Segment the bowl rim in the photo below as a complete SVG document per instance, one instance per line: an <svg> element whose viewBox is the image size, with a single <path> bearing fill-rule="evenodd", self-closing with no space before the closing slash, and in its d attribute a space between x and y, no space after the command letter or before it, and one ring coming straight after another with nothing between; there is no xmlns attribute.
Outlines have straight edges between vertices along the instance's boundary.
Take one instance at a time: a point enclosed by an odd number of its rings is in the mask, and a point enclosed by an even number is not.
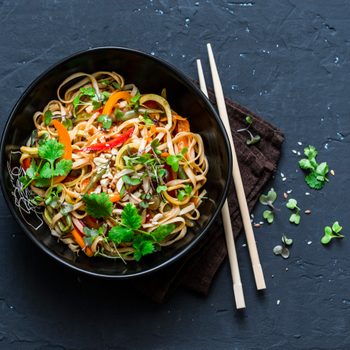
<svg viewBox="0 0 350 350"><path fill-rule="evenodd" d="M72 262L67 261L53 252L42 242L36 239L21 219L15 210L13 200L9 197L5 185L4 172L8 168L3 166L0 175L0 185L7 205L16 221L29 238L43 251L56 261L78 272L88 275L107 279L122 280L131 279L148 275L169 266L189 253L203 238L212 226L221 210L227 196L231 178L232 161L232 153L227 133L223 123L217 112L209 100L199 88L194 83L194 82L175 66L161 58L146 53L136 49L117 46L98 46L87 49L78 51L57 61L48 67L33 80L17 100L8 117L2 133L0 147L0 165L6 160L5 149L5 140L8 130L10 124L15 115L18 108L27 96L44 77L57 67L79 56L98 51L109 50L114 50L128 52L148 58L164 66L191 88L200 99L204 102L215 118L218 125L222 132L227 150L227 161L229 170L225 177L225 183L222 195L211 217L204 228L200 232L191 242L175 255L155 266L129 274L110 274L94 272L77 266Z"/></svg>

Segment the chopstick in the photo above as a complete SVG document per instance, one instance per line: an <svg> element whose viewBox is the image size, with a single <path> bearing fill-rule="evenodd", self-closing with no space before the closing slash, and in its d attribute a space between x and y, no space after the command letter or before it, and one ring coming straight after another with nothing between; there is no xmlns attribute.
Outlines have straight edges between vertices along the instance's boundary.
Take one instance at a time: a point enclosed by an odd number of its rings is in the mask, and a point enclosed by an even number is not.
<svg viewBox="0 0 350 350"><path fill-rule="evenodd" d="M231 272L232 279L233 283L233 288L236 306L237 309L245 308L245 302L238 263L232 227L228 204L226 199L221 212L224 226L226 244L228 253ZM201 91L208 97L208 94L202 67L201 62L198 58L197 61L197 67Z"/></svg>
<svg viewBox="0 0 350 350"><path fill-rule="evenodd" d="M262 268L261 266L258 252L250 218L249 211L245 194L234 143L232 137L230 126L225 103L224 96L221 84L212 49L209 42L207 46L208 53L215 94L219 112L219 114L227 132L231 147L233 159L233 168L232 172L234 183L239 205L245 233L254 275L257 289L261 290L266 288L266 286Z"/></svg>

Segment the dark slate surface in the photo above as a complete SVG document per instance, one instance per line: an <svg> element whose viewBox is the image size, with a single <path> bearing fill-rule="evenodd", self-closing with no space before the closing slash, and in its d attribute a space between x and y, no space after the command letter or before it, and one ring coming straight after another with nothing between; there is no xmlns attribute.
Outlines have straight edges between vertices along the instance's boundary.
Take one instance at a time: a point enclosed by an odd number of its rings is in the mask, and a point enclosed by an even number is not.
<svg viewBox="0 0 350 350"><path fill-rule="evenodd" d="M248 254L242 236L238 242L238 252L247 306L246 312L235 312L227 261L218 274L209 296L205 298L178 289L165 305L155 305L124 285L91 279L61 267L38 250L22 232L11 216L2 196L0 200L0 349L316 349L350 349L350 301L350 227L348 194L350 154L348 150L350 133L349 104L350 3L346 0L318 1L275 0L271 1L112 1L68 1L0 1L0 97L0 125L1 131L13 105L33 79L56 61L79 50L105 45L125 46L151 53L172 63L192 78L196 78L195 58L201 57L207 67L205 44L210 41L215 51L224 89L227 96L259 113L284 131L286 138L279 170L272 184L280 194L276 205L281 209L275 224L255 230L268 289L262 295L255 291ZM322 192L309 191L297 166L298 156L291 151L302 151L298 141L315 145L320 150L319 159L328 161L336 174ZM303 215L301 224L297 228L288 223L288 211L284 209L282 192L293 189L291 195L298 200L302 209L313 209L310 216ZM324 226L336 220L343 224L346 238L325 248L319 242ZM290 259L284 260L272 254L272 249L279 241L283 232L295 239ZM254 212L259 222L263 208L259 205ZM282 182L281 172L287 177Z"/></svg>

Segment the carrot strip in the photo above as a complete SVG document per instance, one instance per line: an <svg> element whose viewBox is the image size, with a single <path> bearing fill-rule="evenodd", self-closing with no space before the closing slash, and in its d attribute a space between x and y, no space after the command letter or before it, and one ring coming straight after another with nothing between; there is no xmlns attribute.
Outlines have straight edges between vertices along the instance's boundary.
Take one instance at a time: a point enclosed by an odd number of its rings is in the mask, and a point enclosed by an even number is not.
<svg viewBox="0 0 350 350"><path fill-rule="evenodd" d="M112 111L114 106L119 100L123 99L129 102L131 97L130 98L130 93L126 91L116 91L110 95L103 109L102 114L110 115Z"/></svg>
<svg viewBox="0 0 350 350"><path fill-rule="evenodd" d="M110 201L113 203L118 202L120 199L120 194L118 193L114 193L109 195L110 197Z"/></svg>
<svg viewBox="0 0 350 350"><path fill-rule="evenodd" d="M74 238L77 243L85 253L87 256L91 257L94 255L91 249L87 246L86 245L84 241L82 236L79 233L77 229L76 231L75 227L71 232Z"/></svg>
<svg viewBox="0 0 350 350"><path fill-rule="evenodd" d="M83 217L85 218L83 219L86 224L90 227L94 228L98 228L99 226L96 219L91 217L91 216L86 215L88 216Z"/></svg>
<svg viewBox="0 0 350 350"><path fill-rule="evenodd" d="M60 122L55 119L51 122L56 129L58 134L58 138L59 142L63 144L65 146L64 149L64 154L61 159L72 160L72 147L70 137L68 131L64 125ZM61 182L67 177L65 176L57 176L59 177L55 177L54 182L56 184Z"/></svg>
<svg viewBox="0 0 350 350"><path fill-rule="evenodd" d="M167 152L163 152L159 155L161 155L161 157L165 158L169 156L170 154Z"/></svg>

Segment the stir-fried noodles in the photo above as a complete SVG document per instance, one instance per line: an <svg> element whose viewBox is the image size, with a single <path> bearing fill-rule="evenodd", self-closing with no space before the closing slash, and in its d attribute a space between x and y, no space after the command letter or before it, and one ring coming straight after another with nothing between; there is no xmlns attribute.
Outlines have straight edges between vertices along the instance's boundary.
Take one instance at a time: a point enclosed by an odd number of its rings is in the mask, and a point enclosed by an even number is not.
<svg viewBox="0 0 350 350"><path fill-rule="evenodd" d="M36 112L33 118L35 129L26 145L21 147L21 164L26 174L21 177L22 189L30 188L30 201L43 210L43 217L54 236L67 245L74 252L84 251L87 256L101 256L126 260L138 260L142 257L185 237L187 230L201 216L198 208L206 194L204 188L208 166L201 135L191 132L188 120L171 109L164 89L161 95L151 94L142 95L134 84L125 84L122 76L113 72L100 71L93 74L76 73L64 80L57 90L57 99L50 101L42 111Z"/></svg>

